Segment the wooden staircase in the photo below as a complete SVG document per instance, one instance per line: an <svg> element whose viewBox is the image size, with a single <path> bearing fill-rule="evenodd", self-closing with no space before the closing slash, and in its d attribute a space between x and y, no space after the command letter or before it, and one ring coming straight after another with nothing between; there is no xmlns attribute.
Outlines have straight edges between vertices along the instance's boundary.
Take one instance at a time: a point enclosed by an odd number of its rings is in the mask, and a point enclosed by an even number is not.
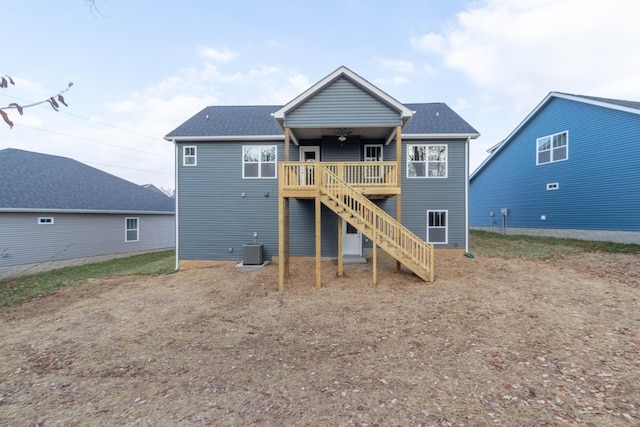
<svg viewBox="0 0 640 427"><path fill-rule="evenodd" d="M372 240L372 242L384 250L423 280L432 282L434 278L433 246L425 242L364 196L321 163L317 163L320 167L321 178L319 184L321 202L338 215Z"/></svg>

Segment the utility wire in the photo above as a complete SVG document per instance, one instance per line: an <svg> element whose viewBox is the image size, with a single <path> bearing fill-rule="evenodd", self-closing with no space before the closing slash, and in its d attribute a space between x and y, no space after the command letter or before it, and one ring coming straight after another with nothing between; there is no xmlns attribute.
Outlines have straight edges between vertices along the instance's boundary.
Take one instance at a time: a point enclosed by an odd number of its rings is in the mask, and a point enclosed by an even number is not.
<svg viewBox="0 0 640 427"><path fill-rule="evenodd" d="M116 145L87 138L71 135L55 131L40 128L22 124L16 124L17 127L22 127L40 131L54 134L67 137L86 141L109 146L121 149L127 150L134 151L146 154L151 154L167 158L173 158L173 156L141 150L134 148Z"/></svg>

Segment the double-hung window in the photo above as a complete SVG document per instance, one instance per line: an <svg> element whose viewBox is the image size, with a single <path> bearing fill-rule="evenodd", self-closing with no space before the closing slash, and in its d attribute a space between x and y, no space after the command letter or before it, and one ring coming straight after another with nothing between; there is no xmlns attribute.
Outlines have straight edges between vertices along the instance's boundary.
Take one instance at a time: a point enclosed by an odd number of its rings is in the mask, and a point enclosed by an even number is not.
<svg viewBox="0 0 640 427"><path fill-rule="evenodd" d="M125 242L134 242L139 240L139 218L129 217L131 218L125 218Z"/></svg>
<svg viewBox="0 0 640 427"><path fill-rule="evenodd" d="M243 146L243 178L277 178L277 150L276 146Z"/></svg>
<svg viewBox="0 0 640 427"><path fill-rule="evenodd" d="M542 137L537 139L536 142L537 151L536 164L539 165L565 160L568 158L568 131L564 131L559 133Z"/></svg>
<svg viewBox="0 0 640 427"><path fill-rule="evenodd" d="M407 147L407 178L446 178L448 169L447 163L448 153L448 149L446 144L409 144Z"/></svg>
<svg viewBox="0 0 640 427"><path fill-rule="evenodd" d="M183 149L183 166L196 166L197 164L197 147L195 146L184 146Z"/></svg>
<svg viewBox="0 0 640 427"><path fill-rule="evenodd" d="M439 211L435 210L427 210L427 243L434 244L444 244L448 243L447 212L446 210Z"/></svg>

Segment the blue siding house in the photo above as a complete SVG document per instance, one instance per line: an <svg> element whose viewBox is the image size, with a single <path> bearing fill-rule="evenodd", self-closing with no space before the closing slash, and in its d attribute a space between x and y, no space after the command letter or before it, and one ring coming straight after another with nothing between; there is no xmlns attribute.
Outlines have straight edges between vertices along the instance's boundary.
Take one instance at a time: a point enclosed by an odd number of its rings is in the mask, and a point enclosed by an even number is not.
<svg viewBox="0 0 640 427"><path fill-rule="evenodd" d="M177 237L176 268L184 268L214 260L242 260L248 244L262 245L264 260L278 259L280 288L288 275L289 256L316 257L316 284L320 286L320 259L324 257L338 258L338 275L342 274L342 257L363 257L363 250L372 251L375 277L376 250L380 248L388 252L409 270L426 280L433 280L433 248L468 250L468 143L480 134L444 103L402 104L346 67L340 67L284 106L209 106L201 111L164 137L175 144L176 163Z"/></svg>
<svg viewBox="0 0 640 427"><path fill-rule="evenodd" d="M0 279L103 260L116 257L157 250L173 248L175 244L175 205L173 199L157 191L140 186L68 158L14 149L2 149L0 153L0 251Z"/></svg>
<svg viewBox="0 0 640 427"><path fill-rule="evenodd" d="M640 243L640 108L640 102L636 102L551 92L506 139L489 150L490 154L470 177L470 226L475 227L511 233L535 234Z"/></svg>

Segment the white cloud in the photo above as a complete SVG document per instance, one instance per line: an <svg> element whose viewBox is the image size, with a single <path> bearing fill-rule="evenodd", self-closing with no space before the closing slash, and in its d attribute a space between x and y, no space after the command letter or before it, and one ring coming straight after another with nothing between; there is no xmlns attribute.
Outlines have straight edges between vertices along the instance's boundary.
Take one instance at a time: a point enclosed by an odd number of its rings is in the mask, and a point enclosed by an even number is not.
<svg viewBox="0 0 640 427"><path fill-rule="evenodd" d="M377 61L382 67L386 69L390 69L398 73L412 73L414 70L414 66L413 62L409 61L401 60L389 60L378 58Z"/></svg>
<svg viewBox="0 0 640 427"><path fill-rule="evenodd" d="M411 40L411 46L416 49L423 52L428 53L442 53L444 45L444 38L442 35L431 32L431 33L426 34L419 37L413 37Z"/></svg>
<svg viewBox="0 0 640 427"><path fill-rule="evenodd" d="M375 80L376 84L381 85L395 86L404 85L410 82L411 81L407 78L403 76L395 76L393 77L388 79L384 79L380 78Z"/></svg>
<svg viewBox="0 0 640 427"><path fill-rule="evenodd" d="M211 47L201 46L198 48L198 52L201 57L206 59L221 63L227 63L239 56L234 52L228 49L219 50Z"/></svg>
<svg viewBox="0 0 640 427"><path fill-rule="evenodd" d="M606 2L598 0L527 0L523 1L487 0L478 6L458 14L456 23L439 34L431 33L412 39L412 46L423 52L441 54L444 65L465 74L481 89L500 93L512 100L519 100L529 106L533 100L539 100L552 90L627 99L640 99L640 86L637 79L637 71L640 67L640 55L635 54L640 33L636 17L640 15L640 3L630 0L613 0Z"/></svg>

